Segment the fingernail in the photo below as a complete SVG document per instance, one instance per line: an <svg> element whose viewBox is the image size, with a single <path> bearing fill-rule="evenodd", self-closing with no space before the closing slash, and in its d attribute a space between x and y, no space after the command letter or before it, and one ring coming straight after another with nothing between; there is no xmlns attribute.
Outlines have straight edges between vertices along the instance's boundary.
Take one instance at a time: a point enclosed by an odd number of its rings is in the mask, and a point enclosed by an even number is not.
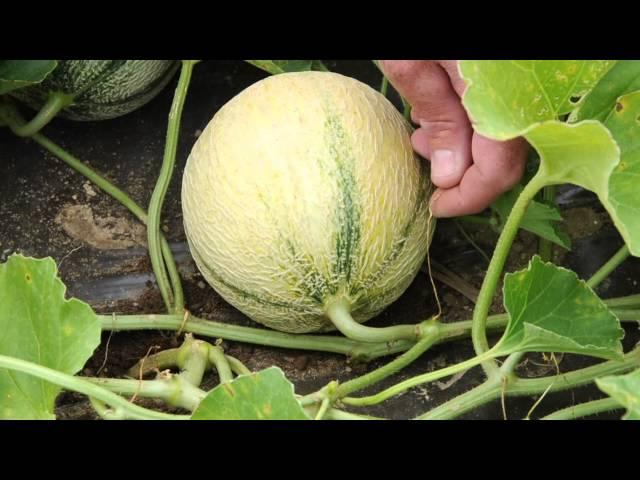
<svg viewBox="0 0 640 480"><path fill-rule="evenodd" d="M457 170L455 155L453 151L449 150L436 150L431 157L431 173L432 179L444 179L456 174Z"/></svg>

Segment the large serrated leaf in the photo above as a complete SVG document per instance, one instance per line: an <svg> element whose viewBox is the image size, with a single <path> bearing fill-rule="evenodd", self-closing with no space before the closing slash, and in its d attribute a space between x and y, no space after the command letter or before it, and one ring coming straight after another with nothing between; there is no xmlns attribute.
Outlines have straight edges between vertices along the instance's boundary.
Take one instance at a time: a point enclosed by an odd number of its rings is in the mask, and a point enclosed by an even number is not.
<svg viewBox="0 0 640 480"><path fill-rule="evenodd" d="M100 342L101 324L89 305L76 299L65 300L66 287L57 276L56 264L52 258L40 259L27 258L21 255L12 255L5 264L0 264L0 354L27 360L69 374L75 374L82 368ZM0 419L54 419L54 402L60 391L59 387L28 375L0 369Z"/></svg>
<svg viewBox="0 0 640 480"><path fill-rule="evenodd" d="M26 87L43 81L45 77L57 67L57 60L0 60L0 95L5 94L13 90Z"/></svg>
<svg viewBox="0 0 640 480"><path fill-rule="evenodd" d="M640 256L640 189L635 187L640 168L640 93L634 92L619 98L605 120L606 128L600 121L588 120L577 123L567 124L553 119L568 111L572 97L583 96L590 90L594 93L609 71L613 75L616 61L461 61L460 66L461 72L469 84L463 101L479 132L494 139L507 140L522 135L535 147L541 157L540 175L547 184L573 183L596 193L608 212L633 255ZM608 75L599 96L612 84ZM627 73L627 81L635 82L634 71ZM632 70L640 68L634 64L626 64L623 69ZM594 113L600 111L589 103ZM616 90L622 87L613 82Z"/></svg>
<svg viewBox="0 0 640 480"><path fill-rule="evenodd" d="M604 392L616 400L628 410L623 419L628 420L640 420L640 369L625 375L604 377L596 380L597 386Z"/></svg>
<svg viewBox="0 0 640 480"><path fill-rule="evenodd" d="M293 385L286 378L281 370L275 366L254 374L241 376L226 384L222 384L213 389L202 401L191 417L195 420L308 420L308 417L295 397Z"/></svg>
<svg viewBox="0 0 640 480"><path fill-rule="evenodd" d="M475 130L481 134L499 140L506 140L522 135L535 124L556 119L577 107L582 99L617 62L606 60L523 60L477 61L460 61L460 71L468 86L463 97L463 103L473 121Z"/></svg>
<svg viewBox="0 0 640 480"><path fill-rule="evenodd" d="M621 342L624 332L615 316L590 288L571 271L542 261L538 256L534 256L526 269L519 272L507 274L504 281L504 304L509 316L509 321L503 336L493 351L506 354L518 351L555 352L575 353L609 359L620 359L623 354Z"/></svg>
<svg viewBox="0 0 640 480"><path fill-rule="evenodd" d="M249 63L259 68L272 74L278 74L290 72L307 71L311 70L313 65L313 60L245 60Z"/></svg>

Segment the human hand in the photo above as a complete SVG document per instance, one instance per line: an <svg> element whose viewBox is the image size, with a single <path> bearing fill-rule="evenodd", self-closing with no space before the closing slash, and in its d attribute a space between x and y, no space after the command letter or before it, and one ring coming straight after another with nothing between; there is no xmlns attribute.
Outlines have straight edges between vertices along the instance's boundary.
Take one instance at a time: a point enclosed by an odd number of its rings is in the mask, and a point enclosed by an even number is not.
<svg viewBox="0 0 640 480"><path fill-rule="evenodd" d="M496 198L516 185L522 177L527 155L527 143L521 138L505 142L494 141L480 135L474 131L461 101L466 86L458 71L458 61L445 60L382 60L379 64L392 85L412 105L412 120L419 126L412 136L412 144L415 152L431 161L431 180L438 188L431 199L431 211L435 217L452 217L477 213L489 206Z"/></svg>

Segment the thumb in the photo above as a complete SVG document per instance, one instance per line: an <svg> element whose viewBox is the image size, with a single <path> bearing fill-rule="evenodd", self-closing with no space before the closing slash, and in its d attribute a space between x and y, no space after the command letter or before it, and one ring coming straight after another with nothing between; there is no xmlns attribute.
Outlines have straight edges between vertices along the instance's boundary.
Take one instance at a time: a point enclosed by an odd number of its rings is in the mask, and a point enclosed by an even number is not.
<svg viewBox="0 0 640 480"><path fill-rule="evenodd" d="M380 62L383 71L396 90L412 105L412 118L419 126L412 136L412 144L417 153L431 160L431 177L434 184L441 188L450 188L458 184L468 167L472 164L471 149L472 128L466 113L446 71L435 61L386 60Z"/></svg>

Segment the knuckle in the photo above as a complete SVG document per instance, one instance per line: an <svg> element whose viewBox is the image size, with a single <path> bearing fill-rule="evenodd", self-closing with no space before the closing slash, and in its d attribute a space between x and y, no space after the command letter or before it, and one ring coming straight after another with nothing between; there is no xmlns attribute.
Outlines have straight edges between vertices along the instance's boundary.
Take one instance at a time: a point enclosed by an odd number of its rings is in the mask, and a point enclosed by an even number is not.
<svg viewBox="0 0 640 480"><path fill-rule="evenodd" d="M413 77L421 70L420 61L410 60L382 60L381 65L384 72L391 81L399 81Z"/></svg>
<svg viewBox="0 0 640 480"><path fill-rule="evenodd" d="M457 77L458 75L458 61L456 60L437 60L437 64L441 66L448 74L451 77Z"/></svg>
<svg viewBox="0 0 640 480"><path fill-rule="evenodd" d="M465 125L456 119L448 118L443 118L437 119L423 119L419 122L421 127L430 138L433 141L445 141L449 140L453 137L457 137L467 129Z"/></svg>
<svg viewBox="0 0 640 480"><path fill-rule="evenodd" d="M446 119L426 120L423 119L421 122L421 128L423 128L428 135L433 136L440 136L450 134L454 132L458 127L458 123L450 119Z"/></svg>

